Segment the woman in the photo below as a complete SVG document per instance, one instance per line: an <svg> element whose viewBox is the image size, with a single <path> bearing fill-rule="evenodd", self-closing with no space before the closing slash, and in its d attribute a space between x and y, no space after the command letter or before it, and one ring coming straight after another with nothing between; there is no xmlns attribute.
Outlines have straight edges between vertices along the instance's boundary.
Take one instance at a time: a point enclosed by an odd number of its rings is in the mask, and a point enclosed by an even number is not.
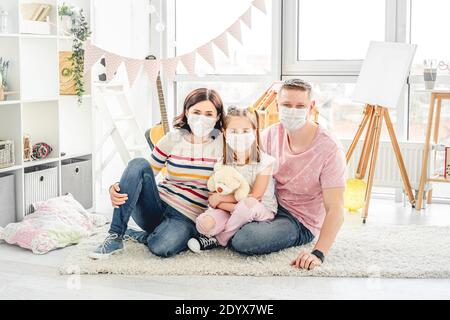
<svg viewBox="0 0 450 320"><path fill-rule="evenodd" d="M222 129L224 116L222 100L216 91L204 88L200 88L189 93L185 100L182 114L174 119L174 125L176 130L165 135L156 145L149 161L142 158L137 158L130 161L119 182L110 187L110 195L114 210L109 234L101 245L89 255L94 260L108 257L123 250L123 239L128 238L146 244L152 253L161 257L170 257L186 249L188 240L197 235L195 224L196 217L208 208L208 191L206 183L212 173L215 162L222 157L223 147ZM131 216L143 231L135 231L126 227ZM156 183L155 177L165 166L167 169L160 183Z"/></svg>

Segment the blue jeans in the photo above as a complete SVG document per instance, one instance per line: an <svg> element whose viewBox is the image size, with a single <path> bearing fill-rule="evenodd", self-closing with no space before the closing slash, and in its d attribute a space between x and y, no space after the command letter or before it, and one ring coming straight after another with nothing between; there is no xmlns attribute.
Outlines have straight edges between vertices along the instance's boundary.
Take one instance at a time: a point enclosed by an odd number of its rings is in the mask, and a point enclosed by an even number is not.
<svg viewBox="0 0 450 320"><path fill-rule="evenodd" d="M129 219L132 217L136 224L147 233L147 244L150 251L154 254L161 257L170 257L186 249L188 240L197 234L195 223L184 215L161 200L154 175L149 162L142 158L136 158L129 162L119 182L120 192L128 194L128 200L118 208L114 209L110 230L109 232L123 236L127 229Z"/></svg>
<svg viewBox="0 0 450 320"><path fill-rule="evenodd" d="M278 212L274 220L265 222L252 222L245 225L234 235L230 242L233 249L238 252L248 255L259 255L279 251L286 248L303 245L311 242L314 238L313 234L284 208L279 207Z"/></svg>

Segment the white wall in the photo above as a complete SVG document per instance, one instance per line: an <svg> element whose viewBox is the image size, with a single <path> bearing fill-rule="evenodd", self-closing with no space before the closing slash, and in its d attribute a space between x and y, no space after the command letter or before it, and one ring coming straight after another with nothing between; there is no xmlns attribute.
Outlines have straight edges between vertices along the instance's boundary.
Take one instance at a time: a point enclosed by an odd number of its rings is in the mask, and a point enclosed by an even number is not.
<svg viewBox="0 0 450 320"><path fill-rule="evenodd" d="M149 16L147 8L149 0L94 0L94 5L93 40L95 44L103 49L128 57L143 59L150 53L150 43ZM151 96L150 87L146 76L141 72L131 90L131 102L136 114L142 128L148 128L151 124ZM120 157L117 155L103 172L101 186L103 192L106 189L114 182L119 180L124 167ZM123 64L119 69L116 78L127 81L126 71ZM111 143L105 145L102 153L104 158L115 146ZM97 138L101 135L103 124L100 119L96 122L97 128Z"/></svg>

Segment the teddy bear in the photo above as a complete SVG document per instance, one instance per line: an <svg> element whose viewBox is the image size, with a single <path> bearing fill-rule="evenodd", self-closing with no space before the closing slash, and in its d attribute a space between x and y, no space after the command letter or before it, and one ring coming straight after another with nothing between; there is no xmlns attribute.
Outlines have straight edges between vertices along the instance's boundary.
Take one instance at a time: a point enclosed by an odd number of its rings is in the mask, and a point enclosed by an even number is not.
<svg viewBox="0 0 450 320"><path fill-rule="evenodd" d="M210 177L207 183L208 189L212 192L216 192L221 195L228 195L234 193L235 200L239 201L246 198L250 192L250 186L241 173L234 168L230 166L224 165L220 163L216 163L214 167L214 173Z"/></svg>

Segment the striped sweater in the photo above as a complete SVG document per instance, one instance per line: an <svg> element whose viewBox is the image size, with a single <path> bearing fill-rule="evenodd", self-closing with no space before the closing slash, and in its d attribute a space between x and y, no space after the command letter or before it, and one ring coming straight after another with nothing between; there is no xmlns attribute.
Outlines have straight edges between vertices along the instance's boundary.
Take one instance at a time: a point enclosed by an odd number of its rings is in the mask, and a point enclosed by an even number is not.
<svg viewBox="0 0 450 320"><path fill-rule="evenodd" d="M158 187L162 199L166 203L193 220L207 209L208 205L208 196L207 181L213 172L214 164L222 157L223 149L223 138L220 134L216 139L204 144L194 144L186 140L181 131L178 130L167 134L158 142L153 151L150 160L151 166L156 176L164 166L168 168Z"/></svg>

